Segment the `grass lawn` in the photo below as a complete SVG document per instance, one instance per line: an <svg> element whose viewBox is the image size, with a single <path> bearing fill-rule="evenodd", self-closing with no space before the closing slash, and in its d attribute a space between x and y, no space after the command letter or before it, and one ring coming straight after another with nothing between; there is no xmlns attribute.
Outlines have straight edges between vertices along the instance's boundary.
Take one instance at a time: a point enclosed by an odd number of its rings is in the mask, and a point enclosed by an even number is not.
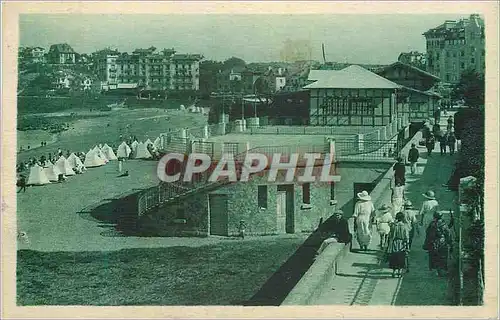
<svg viewBox="0 0 500 320"><path fill-rule="evenodd" d="M54 252L50 253L26 250L18 251L17 266L17 283L18 305L210 305L241 305L251 298L274 272L293 254L304 241L303 237L294 236L241 241L232 239L218 244L199 247L175 247L156 249L130 249L108 252Z"/></svg>

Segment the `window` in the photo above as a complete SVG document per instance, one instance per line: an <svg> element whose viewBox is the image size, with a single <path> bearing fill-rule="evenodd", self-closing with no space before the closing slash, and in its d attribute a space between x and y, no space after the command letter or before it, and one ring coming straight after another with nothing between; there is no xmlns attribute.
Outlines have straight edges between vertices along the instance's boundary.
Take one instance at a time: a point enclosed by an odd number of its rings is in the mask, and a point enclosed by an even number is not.
<svg viewBox="0 0 500 320"><path fill-rule="evenodd" d="M303 193L303 203L306 204L310 204L310 183L304 183L302 187Z"/></svg>
<svg viewBox="0 0 500 320"><path fill-rule="evenodd" d="M471 58L471 64L474 64L475 63L475 59L473 58Z"/></svg>
<svg viewBox="0 0 500 320"><path fill-rule="evenodd" d="M367 98L362 98L356 97L351 99L351 114L354 115L373 115L374 113L374 109L372 105L371 100Z"/></svg>
<svg viewBox="0 0 500 320"><path fill-rule="evenodd" d="M462 50L460 53L460 57L461 55L463 57L465 54L464 50L463 52Z"/></svg>
<svg viewBox="0 0 500 320"><path fill-rule="evenodd" d="M461 69L465 69L465 63L461 63Z"/></svg>
<svg viewBox="0 0 500 320"><path fill-rule="evenodd" d="M484 58L485 54L485 50L482 50L482 55Z"/></svg>
<svg viewBox="0 0 500 320"><path fill-rule="evenodd" d="M457 58L457 55L455 51L453 54L454 59L456 56Z"/></svg>
<svg viewBox="0 0 500 320"><path fill-rule="evenodd" d="M448 52L446 52L446 57L450 57L450 53Z"/></svg>
<svg viewBox="0 0 500 320"><path fill-rule="evenodd" d="M334 182L331 182L330 187L330 200L336 200L335 193L335 186Z"/></svg>
<svg viewBox="0 0 500 320"><path fill-rule="evenodd" d="M267 209L267 189L268 189L266 185L261 185L263 186L258 186L258 207L261 208Z"/></svg>

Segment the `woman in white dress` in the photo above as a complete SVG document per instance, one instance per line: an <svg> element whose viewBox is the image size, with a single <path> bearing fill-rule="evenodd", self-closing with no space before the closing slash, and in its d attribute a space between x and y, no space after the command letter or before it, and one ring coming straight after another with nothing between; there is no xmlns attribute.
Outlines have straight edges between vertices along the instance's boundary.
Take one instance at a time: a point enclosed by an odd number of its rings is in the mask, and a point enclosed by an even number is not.
<svg viewBox="0 0 500 320"><path fill-rule="evenodd" d="M404 197L405 185L397 185L393 187L392 192L391 201L393 209L392 214L394 219L398 212L402 212L404 208L404 201L405 201Z"/></svg>
<svg viewBox="0 0 500 320"><path fill-rule="evenodd" d="M375 209L370 196L367 191L362 191L361 193L357 193L358 201L355 205L353 217L355 219L354 224L355 231L357 238L358 243L362 251L366 251L371 241L371 223L372 217L375 213Z"/></svg>
<svg viewBox="0 0 500 320"><path fill-rule="evenodd" d="M438 211L438 202L435 197L435 195L433 191L427 191L423 196L428 199L427 200L423 202L421 209L419 213L420 219L420 225L425 227L423 228L425 228L432 222L434 218L434 214Z"/></svg>

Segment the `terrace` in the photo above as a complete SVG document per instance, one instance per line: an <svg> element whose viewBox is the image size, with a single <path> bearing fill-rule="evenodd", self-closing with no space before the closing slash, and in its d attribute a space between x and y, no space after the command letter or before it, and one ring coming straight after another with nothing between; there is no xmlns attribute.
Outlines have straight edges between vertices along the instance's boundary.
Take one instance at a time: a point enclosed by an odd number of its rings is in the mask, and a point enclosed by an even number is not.
<svg viewBox="0 0 500 320"><path fill-rule="evenodd" d="M247 153L259 153L268 156L277 153L287 156L293 153L317 153L333 155L334 161L377 162L393 163L395 159L402 151L405 140L409 137L408 118L404 116L384 126L370 132L366 129L360 134L358 128L313 127L269 126L257 129L268 133L258 134L252 129L247 130L240 126L239 131L224 123L199 128L183 129L165 134L161 136L164 153L172 152L184 154L188 154L196 152L208 154L213 161L219 160L222 154L227 153L233 154L236 163L242 163ZM139 217L160 206L182 199L198 192L217 188L230 182L226 177L210 183L209 178L213 170L213 167L189 182L178 181L173 183L164 183L146 190L138 196L138 211Z"/></svg>

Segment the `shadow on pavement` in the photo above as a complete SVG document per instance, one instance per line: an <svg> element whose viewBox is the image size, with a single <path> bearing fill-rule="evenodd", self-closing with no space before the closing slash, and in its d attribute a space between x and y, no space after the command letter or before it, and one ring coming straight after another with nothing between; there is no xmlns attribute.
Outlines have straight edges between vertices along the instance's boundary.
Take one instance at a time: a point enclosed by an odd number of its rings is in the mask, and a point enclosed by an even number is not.
<svg viewBox="0 0 500 320"><path fill-rule="evenodd" d="M252 298L243 305L249 306L279 306L312 265L317 252L323 241L329 237L332 223L334 223L334 217L331 217L323 223L321 227L311 234L289 259L273 274ZM351 199L343 208L353 205L353 199Z"/></svg>
<svg viewBox="0 0 500 320"><path fill-rule="evenodd" d="M415 236L409 258L410 272L405 274L401 280L399 290L394 300L394 305L449 305L447 298L448 282L446 278L439 278L436 273L428 270L428 253L421 248L425 238L425 227L420 227L420 234ZM439 210L449 211L450 208L454 208L454 200L456 193L447 189L443 184L446 184L452 173L457 155L450 156L449 154L441 156L439 152L439 145L437 144L431 157L427 157L426 153L421 152L423 158L427 158L427 165L418 168L422 171L416 180L408 184L406 191L406 196L413 204L415 210L419 210L425 198L421 195L428 190L433 190L439 203ZM444 219L449 220L449 216L446 214Z"/></svg>

